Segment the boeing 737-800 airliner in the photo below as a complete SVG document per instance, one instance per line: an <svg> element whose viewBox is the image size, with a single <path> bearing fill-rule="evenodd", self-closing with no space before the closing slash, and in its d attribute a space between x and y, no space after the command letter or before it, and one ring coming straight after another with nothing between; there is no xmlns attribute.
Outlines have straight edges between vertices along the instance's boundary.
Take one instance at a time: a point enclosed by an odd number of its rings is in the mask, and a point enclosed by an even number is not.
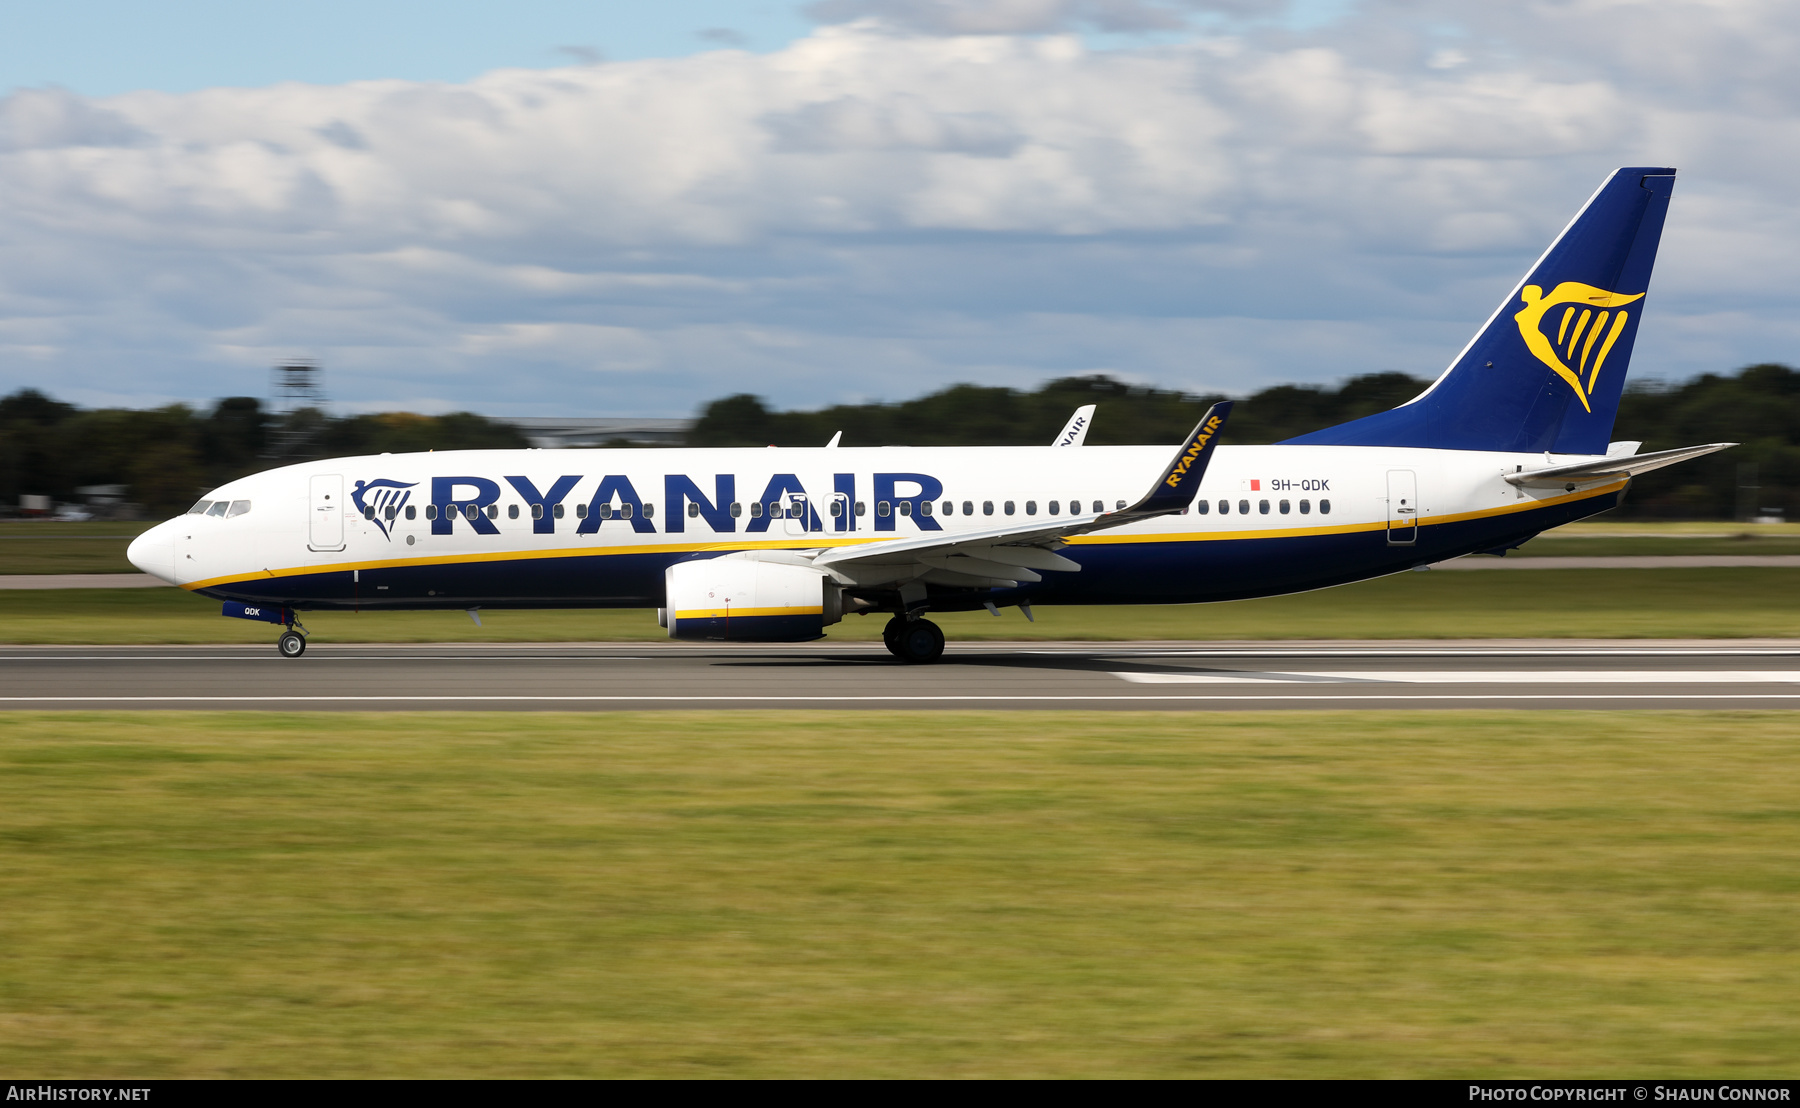
<svg viewBox="0 0 1800 1108"><path fill-rule="evenodd" d="M128 556L142 570L224 603L224 614L282 625L281 653L303 653L305 610L655 607L672 638L747 641L808 641L849 613L887 613L886 646L906 662L936 661L945 639L927 613L1034 604L1195 603L1315 590L1479 552L1503 553L1542 531L1615 507L1633 475L1725 447L1720 443L1648 454L1610 438L1673 185L1674 169L1623 168L1613 172L1433 385L1401 407L1270 446L1219 446L1231 404L1215 405L1180 448L1083 446L1091 409L1085 408L1049 447L744 449L471 451L344 458L288 466L233 481L134 541Z"/></svg>

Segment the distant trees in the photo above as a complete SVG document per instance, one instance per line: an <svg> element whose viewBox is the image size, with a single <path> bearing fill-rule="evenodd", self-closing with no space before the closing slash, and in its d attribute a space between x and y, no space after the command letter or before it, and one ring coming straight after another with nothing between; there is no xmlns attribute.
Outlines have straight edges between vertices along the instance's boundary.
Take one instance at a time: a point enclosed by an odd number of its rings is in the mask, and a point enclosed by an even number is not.
<svg viewBox="0 0 1800 1108"><path fill-rule="evenodd" d="M181 404L147 411L115 409L83 410L29 388L0 399L0 505L16 505L21 494L36 493L74 501L77 487L120 483L153 514L181 510L205 490L239 476L308 457L433 450L524 447L528 441L516 427L466 412L434 417L402 412L334 417L310 408L275 419L252 397L225 398L204 414ZM816 411L775 412L753 394L735 394L704 405L687 441L694 446L821 446L841 429L846 445L1047 445L1076 406L1099 404L1089 444L1177 443L1216 397L1128 384L1102 375L1056 379L1033 391L961 384L908 401L836 406ZM1741 441L1741 447L1640 477L1616 518L1735 518L1769 509L1800 519L1800 371L1767 363L1726 375L1708 374L1677 385L1642 382L1626 389L1614 438L1642 440L1646 451L1717 441ZM1396 372L1352 378L1339 386L1281 385L1256 393L1239 403L1224 441L1245 444L1274 442L1396 406L1419 393L1428 382Z"/></svg>
<svg viewBox="0 0 1800 1108"><path fill-rule="evenodd" d="M818 446L842 429L845 445L1047 445L1076 406L1099 404L1089 444L1178 443L1210 404L1224 397L1129 385L1105 376L1056 379L1033 391L958 385L913 400L837 406L810 412L773 412L756 396L741 393L706 404L688 440L694 446ZM1653 382L1630 386L1622 403L1614 437L1643 440L1645 451L1717 441L1738 441L1743 447L1639 477L1617 518L1734 518L1772 508L1793 519L1800 515L1800 372L1781 365L1757 365L1731 375L1706 375L1673 387ZM1418 394L1429 382L1397 372L1354 377L1340 386L1280 385L1249 396L1236 406L1225 442L1246 444L1270 443L1394 407Z"/></svg>
<svg viewBox="0 0 1800 1108"><path fill-rule="evenodd" d="M180 511L206 490L242 475L309 457L390 451L526 446L525 438L515 427L464 412L436 417L397 413L336 418L308 409L277 420L253 397L225 398L204 414L181 404L147 411L119 409L83 410L28 389L0 399L0 506L17 505L20 494L46 494L64 502L78 500L77 487L114 484L128 485L128 497L157 515ZM281 442L302 443L300 453L274 457Z"/></svg>

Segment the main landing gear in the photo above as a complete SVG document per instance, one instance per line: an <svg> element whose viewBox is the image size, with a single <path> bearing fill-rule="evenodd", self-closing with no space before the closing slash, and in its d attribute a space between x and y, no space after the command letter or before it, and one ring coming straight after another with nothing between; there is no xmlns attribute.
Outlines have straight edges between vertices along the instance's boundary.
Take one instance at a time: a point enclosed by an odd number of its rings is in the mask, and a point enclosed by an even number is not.
<svg viewBox="0 0 1800 1108"><path fill-rule="evenodd" d="M922 664L936 662L942 657L945 646L945 636L936 624L922 618L909 620L902 616L894 616L883 628L883 641L888 651L907 663Z"/></svg>

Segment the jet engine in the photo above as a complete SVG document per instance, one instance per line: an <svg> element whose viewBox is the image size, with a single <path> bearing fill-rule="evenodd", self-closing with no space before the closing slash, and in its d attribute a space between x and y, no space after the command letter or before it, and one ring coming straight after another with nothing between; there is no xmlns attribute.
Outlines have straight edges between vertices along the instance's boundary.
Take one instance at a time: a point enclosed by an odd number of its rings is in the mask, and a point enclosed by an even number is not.
<svg viewBox="0 0 1800 1108"><path fill-rule="evenodd" d="M777 642L808 641L822 637L824 627L842 620L842 592L829 574L806 565L762 559L755 552L679 563L665 570L666 607L659 615L671 638Z"/></svg>

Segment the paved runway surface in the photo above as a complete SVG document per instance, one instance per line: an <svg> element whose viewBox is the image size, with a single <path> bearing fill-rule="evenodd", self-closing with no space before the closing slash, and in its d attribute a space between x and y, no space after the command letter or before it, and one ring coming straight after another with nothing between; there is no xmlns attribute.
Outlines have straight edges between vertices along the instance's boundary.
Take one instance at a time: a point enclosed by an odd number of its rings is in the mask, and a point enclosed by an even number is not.
<svg viewBox="0 0 1800 1108"><path fill-rule="evenodd" d="M921 667L900 665L876 645L573 644L315 645L301 659L280 659L272 646L0 647L0 708L122 708L440 710L563 710L713 708L1277 709L1511 707L1534 708L1800 708L1800 640L1578 641L1529 642L1087 643L952 644L943 664Z"/></svg>

